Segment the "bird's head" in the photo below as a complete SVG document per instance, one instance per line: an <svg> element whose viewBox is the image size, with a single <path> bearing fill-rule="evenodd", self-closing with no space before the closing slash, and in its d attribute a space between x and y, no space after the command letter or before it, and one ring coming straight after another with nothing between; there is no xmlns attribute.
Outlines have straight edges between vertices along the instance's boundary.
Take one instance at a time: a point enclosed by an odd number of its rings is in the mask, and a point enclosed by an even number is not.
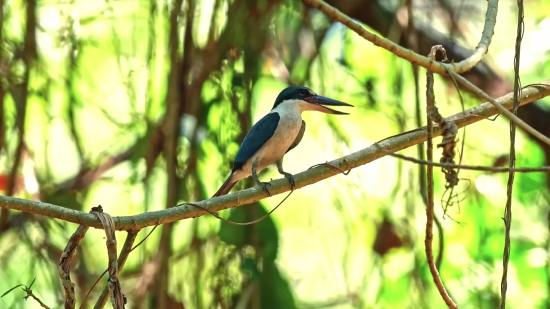
<svg viewBox="0 0 550 309"><path fill-rule="evenodd" d="M353 107L353 105L318 95L309 88L301 86L292 86L284 89L278 96L272 109L274 109L282 105L295 106L301 111L311 110L318 111L325 113L340 115L347 115L348 113L338 111L327 107L328 106L349 106Z"/></svg>

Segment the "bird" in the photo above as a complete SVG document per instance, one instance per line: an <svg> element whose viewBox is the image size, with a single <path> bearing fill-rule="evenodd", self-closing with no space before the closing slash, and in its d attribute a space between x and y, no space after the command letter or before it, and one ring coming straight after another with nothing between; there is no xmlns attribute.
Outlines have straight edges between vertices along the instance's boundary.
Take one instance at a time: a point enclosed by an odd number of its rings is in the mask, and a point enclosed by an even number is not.
<svg viewBox="0 0 550 309"><path fill-rule="evenodd" d="M304 111L315 111L338 115L345 115L350 114L332 109L326 106L353 106L353 105L318 95L309 88L302 86L290 86L281 91L277 97L271 111L257 122L246 135L236 155L231 173L212 197L226 195L239 180L252 176L256 183L271 196L270 192L267 187L268 183L259 181L257 173L271 165L276 164L279 173L288 179L292 190L296 189L293 175L283 170L283 158L285 154L296 147L301 142L307 125L300 115Z"/></svg>

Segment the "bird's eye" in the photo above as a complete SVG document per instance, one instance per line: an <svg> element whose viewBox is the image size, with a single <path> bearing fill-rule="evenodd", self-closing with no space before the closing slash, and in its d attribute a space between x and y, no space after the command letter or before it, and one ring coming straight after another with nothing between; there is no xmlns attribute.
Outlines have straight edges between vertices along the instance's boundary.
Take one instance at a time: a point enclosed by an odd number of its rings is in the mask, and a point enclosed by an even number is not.
<svg viewBox="0 0 550 309"><path fill-rule="evenodd" d="M301 96L305 97L310 95L309 91L308 91L305 89L301 89L298 92Z"/></svg>

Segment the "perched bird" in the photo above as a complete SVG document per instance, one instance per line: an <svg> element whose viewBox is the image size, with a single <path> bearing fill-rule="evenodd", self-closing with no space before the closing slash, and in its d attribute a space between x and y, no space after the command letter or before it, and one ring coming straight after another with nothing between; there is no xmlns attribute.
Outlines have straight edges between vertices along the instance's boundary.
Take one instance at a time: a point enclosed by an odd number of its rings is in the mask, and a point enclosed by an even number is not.
<svg viewBox="0 0 550 309"><path fill-rule="evenodd" d="M227 194L238 181L252 175L256 183L271 195L267 187L270 183L260 181L256 173L275 163L279 173L285 176L289 181L293 190L295 186L293 175L283 170L283 158L286 153L296 147L301 141L305 131L306 125L301 116L301 112L310 110L339 115L346 115L346 113L331 109L325 106L354 106L349 104L318 95L308 88L299 86L292 86L285 89L279 94L270 113L265 116L256 123L246 135L240 147L234 162L232 172L213 197Z"/></svg>

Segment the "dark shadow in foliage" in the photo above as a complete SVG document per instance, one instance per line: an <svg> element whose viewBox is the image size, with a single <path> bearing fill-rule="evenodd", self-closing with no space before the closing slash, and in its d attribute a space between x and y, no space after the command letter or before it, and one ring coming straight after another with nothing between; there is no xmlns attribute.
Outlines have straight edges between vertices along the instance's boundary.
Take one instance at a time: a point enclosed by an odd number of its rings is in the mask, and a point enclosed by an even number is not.
<svg viewBox="0 0 550 309"><path fill-rule="evenodd" d="M261 302L261 309L278 308L292 309L296 307L290 285L286 279L280 272L275 262L278 251L278 232L274 222L269 215L265 219L253 226L239 226L230 224L226 222L222 222L219 232L219 236L221 240L230 245L234 245L239 249L256 244L256 252L257 256L256 260L244 256L240 268L241 272L254 280L259 282ZM235 208L232 210L228 220L238 222L244 222L254 220L267 214L267 210L259 203L255 203L247 206ZM255 213L255 218L251 218L250 213ZM257 263L262 263L262 267L258 267Z"/></svg>

